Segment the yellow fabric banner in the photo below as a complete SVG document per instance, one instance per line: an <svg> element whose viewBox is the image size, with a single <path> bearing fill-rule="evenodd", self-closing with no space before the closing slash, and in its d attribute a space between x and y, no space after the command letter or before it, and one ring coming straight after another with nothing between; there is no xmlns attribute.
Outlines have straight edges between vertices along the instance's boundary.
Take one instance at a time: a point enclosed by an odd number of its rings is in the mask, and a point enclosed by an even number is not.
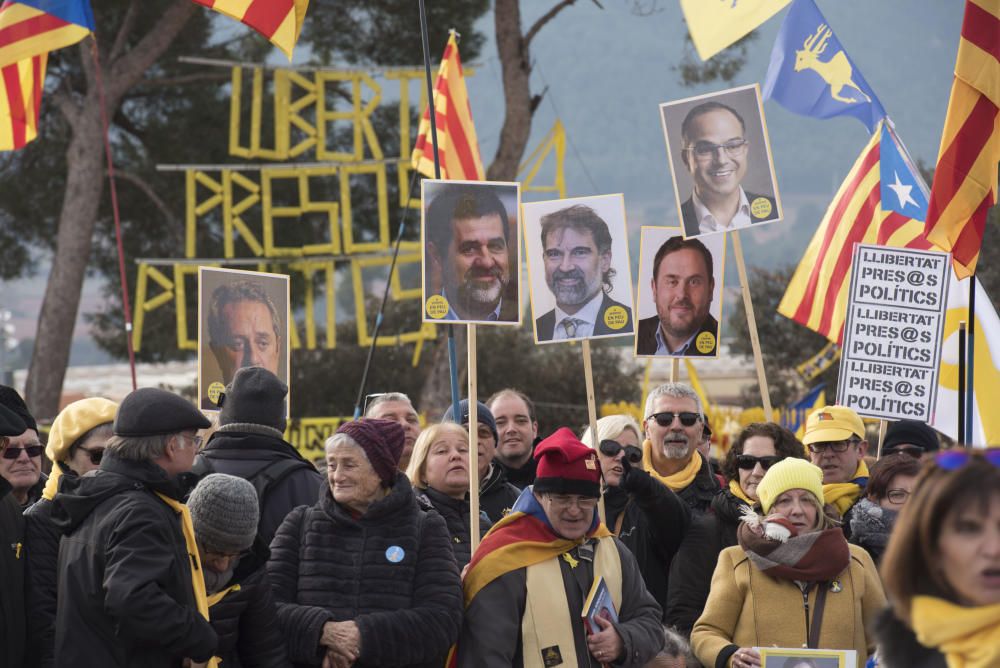
<svg viewBox="0 0 1000 668"><path fill-rule="evenodd" d="M691 37L700 57L704 60L709 59L759 26L788 4L789 0L681 0L680 4L687 22Z"/></svg>

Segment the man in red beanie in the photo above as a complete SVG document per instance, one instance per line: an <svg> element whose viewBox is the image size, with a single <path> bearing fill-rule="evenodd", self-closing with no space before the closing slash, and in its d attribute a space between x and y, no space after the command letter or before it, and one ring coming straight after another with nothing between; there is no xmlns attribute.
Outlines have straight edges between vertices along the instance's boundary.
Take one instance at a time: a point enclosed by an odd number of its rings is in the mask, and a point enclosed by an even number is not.
<svg viewBox="0 0 1000 668"><path fill-rule="evenodd" d="M459 666L540 668L604 664L638 668L654 657L663 645L660 608L645 587L634 557L601 523L596 509L600 495L600 468L595 452L580 442L568 428L561 428L536 447L537 474L534 485L525 489L509 515L492 527L473 557L463 583L466 612L454 663ZM603 581L603 587L614 608L614 616L594 619L590 632L581 615L592 587Z"/></svg>

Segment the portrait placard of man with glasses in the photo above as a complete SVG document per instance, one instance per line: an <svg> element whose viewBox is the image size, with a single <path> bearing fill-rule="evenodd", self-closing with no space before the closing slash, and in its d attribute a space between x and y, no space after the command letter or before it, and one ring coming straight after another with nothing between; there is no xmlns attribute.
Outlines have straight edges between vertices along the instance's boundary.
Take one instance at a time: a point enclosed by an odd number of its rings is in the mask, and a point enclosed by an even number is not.
<svg viewBox="0 0 1000 668"><path fill-rule="evenodd" d="M781 211L757 84L661 105L661 113L685 237L735 230L781 219Z"/></svg>

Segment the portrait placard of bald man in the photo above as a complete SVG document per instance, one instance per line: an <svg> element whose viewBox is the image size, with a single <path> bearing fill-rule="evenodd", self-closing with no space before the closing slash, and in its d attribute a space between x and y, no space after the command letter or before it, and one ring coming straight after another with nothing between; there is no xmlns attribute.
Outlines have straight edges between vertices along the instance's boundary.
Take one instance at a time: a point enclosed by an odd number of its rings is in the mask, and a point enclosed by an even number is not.
<svg viewBox="0 0 1000 668"><path fill-rule="evenodd" d="M530 284L530 293L536 343L542 343L622 336L631 336L634 330L631 276L623 195L617 194L522 204Z"/></svg>
<svg viewBox="0 0 1000 668"><path fill-rule="evenodd" d="M289 298L290 276L251 271L199 267L198 387L200 407L204 410L219 410L218 398L240 367L259 366L273 372L284 384L289 385Z"/></svg>
<svg viewBox="0 0 1000 668"><path fill-rule="evenodd" d="M520 183L449 181L424 179L421 184L422 226L423 322L513 325L521 322L519 288L520 266L520 228L518 221L520 202Z"/></svg>
<svg viewBox="0 0 1000 668"><path fill-rule="evenodd" d="M680 220L686 238L721 232L732 231L781 220L782 212L758 84L661 104L660 111Z"/></svg>

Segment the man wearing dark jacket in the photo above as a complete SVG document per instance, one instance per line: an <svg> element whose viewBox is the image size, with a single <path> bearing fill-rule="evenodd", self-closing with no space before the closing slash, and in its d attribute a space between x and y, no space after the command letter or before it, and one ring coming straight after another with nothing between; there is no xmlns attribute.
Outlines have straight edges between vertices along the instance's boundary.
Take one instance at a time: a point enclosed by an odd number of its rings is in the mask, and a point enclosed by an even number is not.
<svg viewBox="0 0 1000 668"><path fill-rule="evenodd" d="M64 533L59 550L55 656L57 666L124 666L140 668L175 668L187 660L200 667L212 657L219 639L207 620L208 610L197 547L190 516L183 502L178 477L190 470L202 439L196 433L211 424L190 402L164 390L143 387L127 395L114 418L113 436L107 443L99 470L74 481L67 480L54 500L53 519Z"/></svg>
<svg viewBox="0 0 1000 668"><path fill-rule="evenodd" d="M231 384L221 399L220 425L198 457L194 469L200 476L213 472L223 473L249 480L258 491L260 507L258 533L265 545L269 545L277 529L290 511L295 507L314 504L324 478L283 437L286 424L285 399L288 389L273 373L260 367L246 367L238 370Z"/></svg>
<svg viewBox="0 0 1000 668"><path fill-rule="evenodd" d="M23 548L24 524L20 506L14 498L12 485L4 478L0 476L0 666L21 666L25 648L24 568ZM8 445L10 437L21 435L26 427L17 415L0 404L0 457Z"/></svg>

